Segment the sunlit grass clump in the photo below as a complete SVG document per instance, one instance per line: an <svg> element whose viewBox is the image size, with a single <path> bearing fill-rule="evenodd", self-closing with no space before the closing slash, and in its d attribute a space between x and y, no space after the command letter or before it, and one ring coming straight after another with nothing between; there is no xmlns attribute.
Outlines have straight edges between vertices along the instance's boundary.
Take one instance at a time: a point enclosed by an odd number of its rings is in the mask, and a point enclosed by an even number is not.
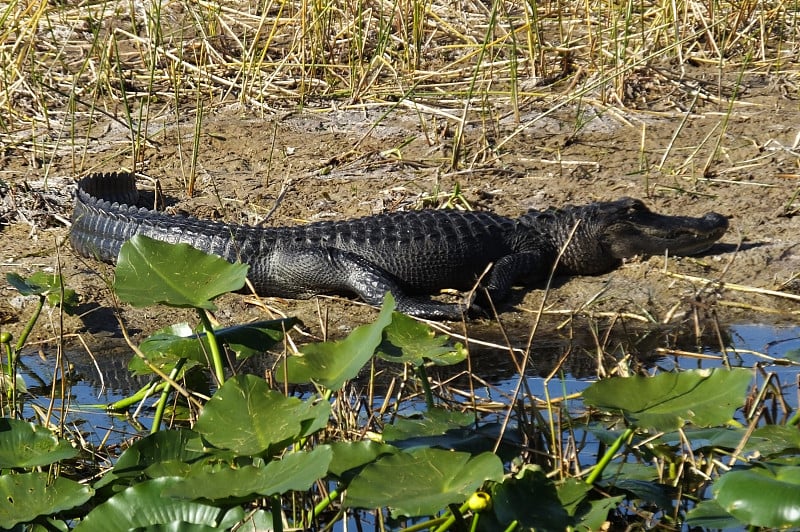
<svg viewBox="0 0 800 532"><path fill-rule="evenodd" d="M127 152L134 170L155 146L159 131L180 122L200 131L204 114L234 101L266 116L282 109L363 107L408 108L453 122L456 147L465 123L509 116L523 127L566 105L587 105L602 108L634 108L647 104L650 92L665 87L674 88L676 104L689 105L694 97L724 105L735 92L735 73L764 71L778 76L798 54L797 7L790 2L493 2L402 1L398 2L184 2L5 3L0 14L0 133L4 146L44 165L58 157L70 157L76 171L85 171L87 151L96 149L98 140L109 128L125 128L129 144L117 148ZM718 71L717 79L698 84L687 70L700 65ZM184 173L194 175L197 146L187 145ZM523 115L531 101L536 101L536 115ZM463 154L457 148L451 161L456 165ZM497 150L509 139L497 139Z"/></svg>

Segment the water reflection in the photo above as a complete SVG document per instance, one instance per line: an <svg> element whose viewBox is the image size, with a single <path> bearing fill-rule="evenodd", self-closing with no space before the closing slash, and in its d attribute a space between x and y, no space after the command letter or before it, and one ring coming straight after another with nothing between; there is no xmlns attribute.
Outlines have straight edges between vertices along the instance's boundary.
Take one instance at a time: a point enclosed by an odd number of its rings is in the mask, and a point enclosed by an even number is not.
<svg viewBox="0 0 800 532"><path fill-rule="evenodd" d="M595 325L577 326L535 335L528 361L526 384L530 393L537 397L545 397L545 376L555 376L547 383L549 396L557 397L578 392L601 374L652 372L656 368L663 370L720 367L726 362L733 366L752 367L758 364L775 373L783 385L794 384L797 378L797 365L774 362L770 359L800 360L800 327L751 324L732 325L718 330L709 327L700 335L691 330L659 329L638 329L623 323L611 323L604 329ZM135 392L146 380L131 378L126 367L131 354L127 347L119 345L98 355L96 362L79 350L68 352L66 357L70 368L64 381L55 380L61 373L54 370L55 358L28 351L21 360L20 371L29 389L29 405L35 404L39 412L53 410L51 421L58 421L62 400L56 400L50 405L49 399L54 389L58 398L64 385L64 401L68 406L65 421L68 427L80 430L89 443L98 444L110 435L112 440L120 441L137 430L127 416L107 414L101 407ZM490 387L506 396L518 385L518 365L522 363L527 334L518 334L519 344L509 349L492 348L470 342L471 371ZM469 386L464 364L456 368L435 368L429 373L436 379L457 386ZM474 335L502 345L500 340L478 332ZM389 380L398 373L396 367L384 372ZM471 388L478 395L492 394L476 389L473 381ZM262 362L268 368L275 359L269 357ZM35 414L30 406L25 412L26 419ZM786 394L796 402L796 394ZM257 374L260 368L251 368Z"/></svg>

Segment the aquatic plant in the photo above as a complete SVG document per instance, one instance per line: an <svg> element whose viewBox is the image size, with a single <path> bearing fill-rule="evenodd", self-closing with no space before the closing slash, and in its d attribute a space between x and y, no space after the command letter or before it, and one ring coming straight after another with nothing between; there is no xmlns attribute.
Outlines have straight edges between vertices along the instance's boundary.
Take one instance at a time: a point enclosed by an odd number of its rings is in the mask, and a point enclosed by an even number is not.
<svg viewBox="0 0 800 532"><path fill-rule="evenodd" d="M226 529L246 524L257 529L325 526L376 507L376 519L391 529L553 530L602 528L609 519L648 510L664 523L721 528L746 524L767 527L798 526L798 434L791 425L754 425L759 418L741 414L754 372L742 368L678 371L651 376L613 377L594 382L582 393L580 410L562 417L560 430L551 423L558 404L544 404L540 412L502 425L494 415L464 403L447 402L434 393L423 367L459 363L467 353L424 325L394 311L390 294L374 322L356 328L343 340L304 344L284 356L272 373L276 386L253 374L230 374L215 362L238 356L252 356L279 343L295 320L275 320L214 329L203 315L217 295L241 286L242 266L198 256L198 250L137 237L123 249L114 285L119 297L136 304L181 305L198 309L202 327L196 331L185 325L158 332L143 340L131 364L135 371L153 372L165 378L159 409L176 390L176 401L193 402L197 416L162 430L158 414L150 433L134 442L107 468L82 478L80 464L90 459L91 450L63 432L8 416L0 420L0 527L21 529L33 525L60 530L126 530L142 527L180 526L198 530ZM411 413L373 411L366 417L347 410L345 388L377 358L416 369L426 400ZM594 461L570 475L548 457L581 433L591 434L601 447ZM217 389L206 401L192 389L185 372L205 368ZM542 431L542 460L530 453L534 431ZM28 291L33 282L12 277L14 285ZM216 341L220 356L207 356ZM186 264L200 265L186 276ZM724 456L733 468L720 467ZM711 484L711 498L703 497ZM736 416L752 425L745 428Z"/></svg>

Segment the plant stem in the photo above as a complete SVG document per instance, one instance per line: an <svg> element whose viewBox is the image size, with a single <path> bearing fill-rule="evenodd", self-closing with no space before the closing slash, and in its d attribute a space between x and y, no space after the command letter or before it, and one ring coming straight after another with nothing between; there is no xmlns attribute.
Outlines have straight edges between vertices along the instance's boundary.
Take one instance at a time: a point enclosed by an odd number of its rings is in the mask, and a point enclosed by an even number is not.
<svg viewBox="0 0 800 532"><path fill-rule="evenodd" d="M504 532L511 532L517 528L518 524L518 523L515 519L505 530Z"/></svg>
<svg viewBox="0 0 800 532"><path fill-rule="evenodd" d="M169 384L165 382L161 382L157 383L150 383L141 388L138 392L128 397L119 400L106 406L106 409L110 411L117 411L124 410L137 403L156 392L161 391Z"/></svg>
<svg viewBox="0 0 800 532"><path fill-rule="evenodd" d="M270 498L270 506L272 517L273 532L283 532L283 524L281 508L281 499L279 495L276 495Z"/></svg>
<svg viewBox="0 0 800 532"><path fill-rule="evenodd" d="M8 415L10 416L15 412L16 406L16 352L11 349L10 340L6 342L1 343L5 348L7 359L7 373L9 381L9 386L7 396L9 403Z"/></svg>
<svg viewBox="0 0 800 532"><path fill-rule="evenodd" d="M434 399L430 385L427 373L425 366L422 364L416 368L419 379L420 378L425 395L426 405L429 410L435 407Z"/></svg>
<svg viewBox="0 0 800 532"><path fill-rule="evenodd" d="M15 354L19 352L23 347L36 322L37 321L45 302L45 295L39 295L39 300L36 308L33 314L32 314L20 336L14 349Z"/></svg>
<svg viewBox="0 0 800 532"><path fill-rule="evenodd" d="M220 348L211 323L206 310L198 308L197 310L206 333L211 352L213 368L219 387L223 384L225 380L223 363Z"/></svg>
<svg viewBox="0 0 800 532"><path fill-rule="evenodd" d="M616 453L621 447L632 435L634 431L632 428L627 428L615 441L607 450L603 457L598 462L595 467L585 481L588 484L592 485L601 475L604 469L611 461Z"/></svg>
<svg viewBox="0 0 800 532"><path fill-rule="evenodd" d="M434 532L444 532L450 528L456 521L456 512L451 511L450 515L446 519ZM469 509L468 501L462 504L457 513L461 516Z"/></svg>
<svg viewBox="0 0 800 532"><path fill-rule="evenodd" d="M434 526L439 525L443 523L449 518L449 514L446 516L439 517L415 524L409 527L399 530L399 532L417 532L430 529Z"/></svg>
<svg viewBox="0 0 800 532"><path fill-rule="evenodd" d="M473 516L473 518L470 524L470 532L476 532L477 530L477 526L479 521L480 513L476 512Z"/></svg>
<svg viewBox="0 0 800 532"><path fill-rule="evenodd" d="M314 507L308 514L308 522L309 524L327 508L329 507L332 502L338 498L339 494L338 488L331 491L328 496L316 505Z"/></svg>
<svg viewBox="0 0 800 532"><path fill-rule="evenodd" d="M154 416L153 423L151 427L151 434L158 432L162 419L171 388L170 382L165 382L159 398ZM186 362L186 358L180 358L170 373L169 377L172 381L176 378Z"/></svg>

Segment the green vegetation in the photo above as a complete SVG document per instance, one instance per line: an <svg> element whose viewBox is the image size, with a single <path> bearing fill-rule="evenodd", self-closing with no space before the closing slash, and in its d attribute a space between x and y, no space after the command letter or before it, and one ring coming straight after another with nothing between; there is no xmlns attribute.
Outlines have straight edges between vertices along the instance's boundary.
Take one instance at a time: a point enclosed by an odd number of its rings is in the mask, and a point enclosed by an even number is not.
<svg viewBox="0 0 800 532"><path fill-rule="evenodd" d="M125 412L157 395L152 421L125 449L90 444L65 419L70 403L60 327L49 396L33 397L18 374L20 356L44 308L71 313L75 297L58 274L8 275L8 285L37 301L21 332L0 331L2 378L0 400L0 527L16 530L205 530L330 529L345 521L384 530L578 530L706 527L799 528L800 498L798 414L778 415L786 403L774 378L758 368L702 370L602 379L577 396L535 398L524 390L526 365L519 366L519 388L494 400L433 383L431 368L463 362L470 350L393 310L389 298L377 318L338 341L296 344L290 332L297 323L292 317L216 328L209 314L218 295L243 287L246 269L201 255L185 246L172 247L138 238L126 245L114 281L115 296L133 305L195 308L198 324L173 324L134 344L130 370L154 380L131 398L108 407ZM468 173L485 163L500 172L528 134L558 116L559 143L548 148L548 163L564 169L560 151L604 116L627 124L626 113L641 110L645 118L668 111L678 117L670 142L650 161L648 119L642 120L638 164L645 194L652 192L651 173L663 172L669 191L707 193L694 186L725 156L735 112L748 85L780 80L775 89L795 98L800 8L787 0L611 2L597 0L540 2L450 0L225 2L104 0L35 2L0 3L0 157L22 159L46 180L55 173L72 176L111 167L179 176L189 197L198 190L210 118L219 113L259 118L265 128L302 109L314 114L359 109L373 122L343 155L319 164L319 174L365 155L358 149L394 113L409 112L426 143L444 148L436 160L446 174L466 186ZM470 196L447 181L420 196L420 204L470 208ZM270 349L280 358L263 379L238 370L239 364ZM382 160L403 161L417 130L379 151ZM687 146L681 141L700 111L716 125ZM774 145L755 140L761 155L741 165L771 164ZM274 177L278 152L266 145L266 181ZM797 215L800 187L786 197L783 213ZM175 166L160 168L162 152L175 148ZM709 291L720 285L717 280L693 279Z"/></svg>
<svg viewBox="0 0 800 532"><path fill-rule="evenodd" d="M388 296L375 322L355 329L342 341L306 344L285 355L272 373L277 389L250 373L227 376L220 360L240 360L279 344L294 320L260 322L214 330L204 313L220 293L242 286L247 268L211 257L185 245L168 245L139 235L123 246L114 287L121 299L141 305L187 306L198 309L202 324L199 332L178 325L143 340L130 364L134 371L155 373L161 394L150 435L138 439L107 467L88 467L103 448L92 448L63 429L17 420L27 399L10 370L6 372L7 401L0 426L0 522L5 528L114 531L145 527L209 530L242 527L280 530L301 527L327 527L370 511L382 528L401 530L598 530L615 514L621 521L637 521L637 515L656 515L664 527L678 529L681 523L718 528L746 525L765 527L800 526L797 511L800 487L796 417L784 425L758 424L758 418L741 411L755 374L747 369L688 370L647 377L613 377L591 384L582 394L582 406L573 414L555 402L532 407L521 401L507 404L508 424L468 402L454 402L436 394L425 373L426 365L460 363L466 353L414 320L393 312L394 300ZM417 382L425 390L426 406L416 403L413 412L404 412L404 401L366 415L347 405L349 384L376 358L416 368ZM552 459L575 447L577 433L590 434L602 449L581 471L571 472ZM61 285L45 275L45 286L10 275L13 286L46 300L53 291L63 295L52 302L67 303ZM219 386L207 400L186 375L203 370ZM187 420L173 415L169 428L159 429L168 403L174 411L188 408L194 412ZM524 436L539 433L538 451L532 454ZM10 362L22 346L9 347L10 334L2 335ZM198 266L191 276L184 276L186 263ZM140 277L159 280L145 285Z"/></svg>

